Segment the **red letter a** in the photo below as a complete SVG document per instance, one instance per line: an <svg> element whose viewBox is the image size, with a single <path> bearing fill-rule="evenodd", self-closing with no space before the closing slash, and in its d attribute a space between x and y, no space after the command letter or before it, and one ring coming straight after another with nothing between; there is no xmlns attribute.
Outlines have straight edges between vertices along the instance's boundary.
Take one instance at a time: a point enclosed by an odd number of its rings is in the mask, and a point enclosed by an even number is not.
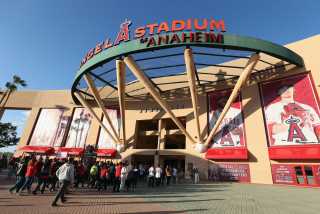
<svg viewBox="0 0 320 214"><path fill-rule="evenodd" d="M233 145L234 144L229 131L227 127L228 126L224 126L222 136L221 143L219 144L224 144L226 141L229 142L230 145Z"/></svg>
<svg viewBox="0 0 320 214"><path fill-rule="evenodd" d="M130 40L129 35L128 24L127 19L124 23L124 24L114 44L114 45L118 45L120 42L120 41L124 40L122 41L128 41Z"/></svg>

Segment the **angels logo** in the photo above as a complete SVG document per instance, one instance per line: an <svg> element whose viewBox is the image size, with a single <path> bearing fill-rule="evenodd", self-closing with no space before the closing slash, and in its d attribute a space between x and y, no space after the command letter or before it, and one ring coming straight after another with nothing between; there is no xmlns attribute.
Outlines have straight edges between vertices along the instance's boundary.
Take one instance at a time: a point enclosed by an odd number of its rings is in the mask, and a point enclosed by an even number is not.
<svg viewBox="0 0 320 214"><path fill-rule="evenodd" d="M291 116L292 117L285 122L290 125L289 128L288 133L289 131L288 138L288 142L292 142L294 138L299 138L301 142L302 141L307 141L307 140L303 134L303 133L299 126L298 125L300 121L299 119L294 118Z"/></svg>
<svg viewBox="0 0 320 214"><path fill-rule="evenodd" d="M228 142L228 145L234 145L234 143L230 134L230 132L232 128L230 125L225 125L220 128L223 130L221 141L220 144L223 145L226 143L224 142Z"/></svg>
<svg viewBox="0 0 320 214"><path fill-rule="evenodd" d="M129 31L129 27L132 23L130 20L129 22L126 18L125 22L120 25L121 30L118 35L115 41L114 45L118 45L120 42L121 41L125 41L125 42L130 40Z"/></svg>

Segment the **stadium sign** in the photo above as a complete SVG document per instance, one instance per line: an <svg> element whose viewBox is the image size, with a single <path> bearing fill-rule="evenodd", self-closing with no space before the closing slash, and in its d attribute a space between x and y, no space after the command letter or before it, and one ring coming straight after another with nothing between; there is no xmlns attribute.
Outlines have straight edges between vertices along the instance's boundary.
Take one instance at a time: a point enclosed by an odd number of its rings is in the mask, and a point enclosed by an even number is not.
<svg viewBox="0 0 320 214"><path fill-rule="evenodd" d="M216 36L210 32L211 33L195 32L191 32L186 34L182 33L182 41L175 33L169 37L167 34L163 37L159 35L156 39L151 36L155 34L183 31L186 27L187 32L192 30L192 20L188 19L186 22L182 20L175 20L171 22L171 30L167 22L163 22L149 25L137 28L135 32L134 38L138 38L143 37L146 33L147 28L151 37L145 39L141 38L140 41L142 43L146 43L146 48L150 45L154 46L163 42L167 44L175 42L175 41L179 43L184 42L189 39L191 43L194 39L195 42L221 42L222 38L220 33ZM121 29L114 43L110 43L110 39L107 39L106 42L102 42L94 48L84 57L79 66L78 70L90 59L104 50L117 45L121 42L125 42L130 41L130 35L129 26L133 23L126 19L125 22L120 25ZM203 23L200 27L198 18L193 20L194 25L194 29L199 30L207 30L212 31L219 30L221 27L221 32L225 32L225 22L219 20L218 23L214 20L203 19Z"/></svg>

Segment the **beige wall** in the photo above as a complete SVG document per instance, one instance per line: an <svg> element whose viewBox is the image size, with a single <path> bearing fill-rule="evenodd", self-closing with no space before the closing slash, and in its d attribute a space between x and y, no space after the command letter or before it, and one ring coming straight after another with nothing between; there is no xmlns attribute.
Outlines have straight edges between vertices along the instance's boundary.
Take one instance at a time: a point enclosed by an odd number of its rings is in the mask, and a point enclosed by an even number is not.
<svg viewBox="0 0 320 214"><path fill-rule="evenodd" d="M320 35L319 35L287 45L285 46L294 51L302 57L306 67L299 67L292 65L287 66L276 69L271 69L251 76L241 93L243 101L243 110L246 126L247 146L249 153L249 159L235 162L236 163L248 163L250 167L251 179L252 183L273 184L272 180L270 164L291 162L297 164L306 162L297 160L293 161L275 161L269 160L268 153L268 147L263 119L263 115L258 87L258 83L294 75L310 71L313 77L316 86L316 90L320 93L318 85L320 85ZM205 159L205 154L197 153L193 147L191 141L186 140L186 149L176 150L164 150L164 137L166 133L164 119L170 116L163 111L138 113L140 109L160 107L150 95L143 96L128 98L126 101L126 132L128 148L125 152L116 155L117 161L126 160L131 160L132 155L138 156L147 155L154 155L156 150L160 151L160 157L155 156L155 163L161 163L164 156L184 155L186 166L190 162L199 169L201 179L208 179L208 162L210 161ZM27 144L36 121L37 116L41 108L65 108L64 116L71 116L74 108L80 106L74 105L71 95L70 90L58 90L56 91L18 91L13 93L6 105L6 109L31 109L31 113L29 117L18 146L19 149ZM178 117L186 117L186 128L192 137L196 135L194 115L192 109L192 105L188 88L163 93L162 96L166 101L169 106L173 104L173 112ZM202 138L206 139L207 135L207 92L229 89L234 87L237 79L230 79L205 85L197 89ZM159 135L159 149L132 149L139 134L136 126L139 120L153 120L159 118L159 128L157 133L150 132L140 133L143 135ZM87 144L96 145L99 130L99 126L96 120L93 119L88 138ZM285 63L267 55L261 54L262 59L277 65ZM221 72L215 67L207 67L209 68L199 69L200 72ZM226 64L243 65L246 63L246 59L241 59L229 62ZM229 74L241 74L241 69L231 69L227 70L221 69ZM118 100L113 99L104 101L105 105L118 105ZM256 69L265 69L271 66L259 62ZM214 81L216 77L207 75L201 76L210 81ZM110 93L110 89L107 87L100 92L106 95ZM101 109L95 108L95 112L102 118ZM167 81L167 78L156 79L155 82L160 82ZM126 90L132 90L141 87L141 85L137 85ZM314 160L307 163L315 164L319 164L319 160ZM187 76L181 76L181 80L185 78L187 81ZM96 106L95 102L91 101L92 106ZM22 153L17 151L15 155L19 155ZM166 86L161 85L162 89L166 89ZM178 103L179 109L174 108ZM184 108L180 109L182 103ZM182 84L181 87L186 86ZM181 134L178 130L177 133Z"/></svg>

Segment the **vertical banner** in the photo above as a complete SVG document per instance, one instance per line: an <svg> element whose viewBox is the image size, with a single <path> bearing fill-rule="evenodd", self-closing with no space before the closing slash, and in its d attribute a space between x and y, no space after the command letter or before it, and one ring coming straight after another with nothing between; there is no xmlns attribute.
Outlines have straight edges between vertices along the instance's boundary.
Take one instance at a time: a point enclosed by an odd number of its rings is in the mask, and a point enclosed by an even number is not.
<svg viewBox="0 0 320 214"><path fill-rule="evenodd" d="M271 164L271 168L273 180L273 183L276 184L292 185L296 185L296 182L294 170L293 166L290 164Z"/></svg>
<svg viewBox="0 0 320 214"><path fill-rule="evenodd" d="M70 148L84 148L84 147L86 143L91 124L92 120L92 115L84 108L76 108L74 112L68 135L66 142L65 147Z"/></svg>
<svg viewBox="0 0 320 214"><path fill-rule="evenodd" d="M318 187L320 187L320 165L313 165L313 168L314 174L316 178Z"/></svg>
<svg viewBox="0 0 320 214"><path fill-rule="evenodd" d="M54 146L55 139L58 131L60 121L64 112L64 109L41 109L35 128L33 132L30 140L29 145L46 146Z"/></svg>
<svg viewBox="0 0 320 214"><path fill-rule="evenodd" d="M61 144L66 132L66 130L70 117L71 116L67 116L63 117L60 123L59 128L56 139L54 146L61 147Z"/></svg>
<svg viewBox="0 0 320 214"><path fill-rule="evenodd" d="M240 93L234 102L223 119L216 132L210 144L210 148L221 147L241 147L245 146L245 127L242 112L242 102ZM217 121L231 94L233 90L228 90L226 91L216 92L208 94L208 108L209 112L208 115L209 129L209 133L210 133Z"/></svg>
<svg viewBox="0 0 320 214"><path fill-rule="evenodd" d="M304 74L298 76L290 77L278 80L260 84L261 94L262 98L265 122L269 144L269 146L287 146L296 145L319 144L320 134L320 129L319 108L317 100L310 75L308 74Z"/></svg>
<svg viewBox="0 0 320 214"><path fill-rule="evenodd" d="M106 110L115 129L118 135L120 134L120 127L121 123L120 110L119 106L116 106L112 107L106 107ZM98 144L98 148L100 149L115 148L117 147L117 143L112 141L105 131L102 129L100 129L99 139ZM103 117L103 123L107 129L112 135L115 139L116 139L110 125L109 124L104 116Z"/></svg>
<svg viewBox="0 0 320 214"><path fill-rule="evenodd" d="M217 180L230 181L251 182L250 171L249 164L227 164L213 163L209 163L208 172L209 181L210 180Z"/></svg>

